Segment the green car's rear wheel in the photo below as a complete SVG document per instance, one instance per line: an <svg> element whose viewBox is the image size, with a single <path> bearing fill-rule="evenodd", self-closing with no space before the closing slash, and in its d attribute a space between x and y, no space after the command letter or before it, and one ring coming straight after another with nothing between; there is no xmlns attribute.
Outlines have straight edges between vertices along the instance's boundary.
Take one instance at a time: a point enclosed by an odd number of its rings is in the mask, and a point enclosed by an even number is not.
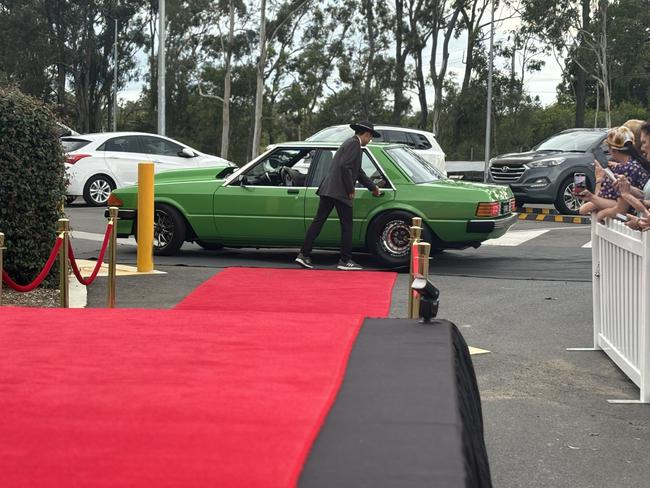
<svg viewBox="0 0 650 488"><path fill-rule="evenodd" d="M408 212L402 211L392 211L381 215L372 222L368 232L367 243L370 252L372 252L382 264L387 267L394 267L407 266L409 263L409 257L410 253L409 244L410 235L409 231L414 215ZM432 239L431 233L425 224L422 231L422 240L431 243Z"/></svg>
<svg viewBox="0 0 650 488"><path fill-rule="evenodd" d="M186 239L187 227L185 220L178 210L171 206L166 204L161 203L155 205L154 218L154 255L173 255L177 254Z"/></svg>

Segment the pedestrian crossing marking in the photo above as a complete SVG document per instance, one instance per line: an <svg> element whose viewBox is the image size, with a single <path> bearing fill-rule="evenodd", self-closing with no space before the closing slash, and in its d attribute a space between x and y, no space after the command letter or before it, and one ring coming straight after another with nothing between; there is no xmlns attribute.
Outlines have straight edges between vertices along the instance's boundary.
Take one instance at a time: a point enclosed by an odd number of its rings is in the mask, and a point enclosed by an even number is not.
<svg viewBox="0 0 650 488"><path fill-rule="evenodd" d="M470 354L471 355L477 355L490 353L491 351L478 348L470 346L468 346Z"/></svg>
<svg viewBox="0 0 650 488"><path fill-rule="evenodd" d="M582 248L592 248L592 242L590 239L590 241L583 245Z"/></svg>
<svg viewBox="0 0 650 488"><path fill-rule="evenodd" d="M501 237L494 239L490 239L482 243L483 246L517 246L530 240L538 237L548 232L551 229L541 229L539 230L522 230L518 231L516 230L508 232Z"/></svg>

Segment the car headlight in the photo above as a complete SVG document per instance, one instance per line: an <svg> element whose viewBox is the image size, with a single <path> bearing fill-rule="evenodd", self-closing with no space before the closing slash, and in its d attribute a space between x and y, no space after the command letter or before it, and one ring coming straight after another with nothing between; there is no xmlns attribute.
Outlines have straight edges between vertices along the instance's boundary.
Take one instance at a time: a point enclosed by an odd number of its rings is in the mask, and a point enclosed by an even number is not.
<svg viewBox="0 0 650 488"><path fill-rule="evenodd" d="M550 167L559 165L564 162L566 158L547 158L549 159L544 159L527 163L526 164L527 167L531 168Z"/></svg>

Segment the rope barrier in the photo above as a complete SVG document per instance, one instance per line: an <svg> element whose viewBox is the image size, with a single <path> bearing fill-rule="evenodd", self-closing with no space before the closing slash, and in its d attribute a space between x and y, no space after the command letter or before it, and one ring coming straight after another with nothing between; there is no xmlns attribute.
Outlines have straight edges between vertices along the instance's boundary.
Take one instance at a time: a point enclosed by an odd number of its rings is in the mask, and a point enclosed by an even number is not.
<svg viewBox="0 0 650 488"><path fill-rule="evenodd" d="M113 222L109 221L105 234L102 246L99 253L96 264L91 274L88 278L83 278L76 263L72 245L71 242L68 242L68 250L69 260L74 274L77 280L83 285L88 286L92 284L101 268L104 260L105 253L107 249L113 229Z"/></svg>
<svg viewBox="0 0 650 488"><path fill-rule="evenodd" d="M44 267L38 276L28 285L20 285L14 282L4 270L2 273L2 280L12 289L19 292L30 292L40 285L49 273L56 259L63 242L63 236L61 233L56 241L53 249Z"/></svg>

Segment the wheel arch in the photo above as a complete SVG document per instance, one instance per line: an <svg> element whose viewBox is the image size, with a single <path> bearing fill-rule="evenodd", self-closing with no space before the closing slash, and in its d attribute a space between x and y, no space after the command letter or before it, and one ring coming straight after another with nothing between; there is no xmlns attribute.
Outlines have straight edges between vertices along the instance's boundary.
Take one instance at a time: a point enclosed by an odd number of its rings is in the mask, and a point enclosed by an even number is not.
<svg viewBox="0 0 650 488"><path fill-rule="evenodd" d="M162 203L174 208L181 216L185 222L186 228L187 229L186 242L192 241L198 237L191 224L187 214L183 207L178 204L175 200L168 197L156 197L154 200L154 208L156 204Z"/></svg>
<svg viewBox="0 0 650 488"><path fill-rule="evenodd" d="M414 207L409 205L392 206L384 205L375 209L375 210L367 220L366 227L362 231L364 234L364 242L366 249L370 249L369 242L370 233L373 226L381 217L391 212L400 211L412 214L412 216L421 218L423 223L431 234L433 240L439 240L439 238L435 232L428 223L424 215Z"/></svg>

